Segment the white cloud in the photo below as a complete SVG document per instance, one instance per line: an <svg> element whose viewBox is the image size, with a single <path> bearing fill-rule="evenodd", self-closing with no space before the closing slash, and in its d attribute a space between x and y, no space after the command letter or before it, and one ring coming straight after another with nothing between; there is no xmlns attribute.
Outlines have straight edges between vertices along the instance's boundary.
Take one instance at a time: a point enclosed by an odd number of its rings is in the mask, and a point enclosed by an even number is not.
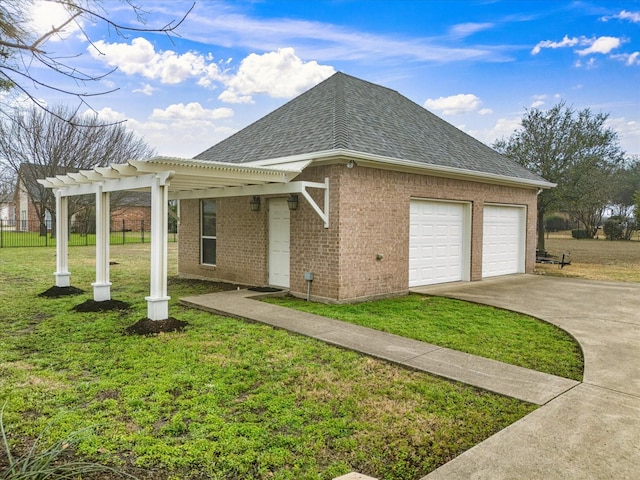
<svg viewBox="0 0 640 480"><path fill-rule="evenodd" d="M478 111L483 102L474 94L458 94L447 97L440 97L436 99L427 99L424 103L425 108L442 112L445 115L456 115ZM483 109L478 112L483 115L485 115L493 112L488 109Z"/></svg>
<svg viewBox="0 0 640 480"><path fill-rule="evenodd" d="M617 37L603 36L596 38L588 38L583 36L579 37L569 37L565 35L562 41L558 42L548 40L539 42L531 51L532 55L536 55L540 53L543 48L548 48L552 49L574 47L586 47L575 50L575 53L582 57L595 54L609 54L615 49L622 45L623 39ZM575 63L576 67L582 67L591 68L595 67L595 60L592 58L585 63L578 59Z"/></svg>
<svg viewBox="0 0 640 480"><path fill-rule="evenodd" d="M109 123L114 123L126 121L129 119L125 114L116 111L109 107L106 107L102 109L97 111L90 110L86 110L83 114L90 116L97 115L99 119Z"/></svg>
<svg viewBox="0 0 640 480"><path fill-rule="evenodd" d="M537 55L541 50L543 48L549 48L553 49L560 48L571 47L575 46L579 44L581 40L575 37L569 38L566 34L560 42L556 42L549 40L541 41L533 48L531 52L533 55Z"/></svg>
<svg viewBox="0 0 640 480"><path fill-rule="evenodd" d="M640 155L640 122L633 120L629 120L623 117L618 118L608 118L604 126L611 128L617 132L619 136L621 148L631 155Z"/></svg>
<svg viewBox="0 0 640 480"><path fill-rule="evenodd" d="M219 119L232 117L234 113L232 109L228 108L204 109L198 102L192 102L185 105L183 103L173 104L164 109L154 108L152 113L151 118L155 120L186 120L190 121L197 120L202 120L209 121Z"/></svg>
<svg viewBox="0 0 640 480"><path fill-rule="evenodd" d="M38 37L56 28L62 27L73 15L60 3L39 0L33 3L30 10L30 27ZM67 39L75 33L80 32L82 27L82 20L79 18L64 26L62 30L50 38L51 41L59 41Z"/></svg>
<svg viewBox="0 0 640 480"><path fill-rule="evenodd" d="M190 38L205 44L212 44L239 47L256 52L275 51L279 48L296 45L296 51L304 58L313 58L320 62L345 61L360 61L373 57L379 62L389 59L397 60L401 58L422 61L457 62L473 59L496 60L500 61L511 60L510 47L481 45L463 46L453 46L446 44L441 36L415 37L400 35L386 35L356 30L332 23L284 18L256 18L243 14L235 5L228 2L222 8L220 2L198 2L197 9L189 15Z"/></svg>
<svg viewBox="0 0 640 480"><path fill-rule="evenodd" d="M612 55L611 58L623 61L626 65L631 66L640 66L640 52L634 52L630 54L622 54Z"/></svg>
<svg viewBox="0 0 640 480"><path fill-rule="evenodd" d="M135 89L132 91L135 93L142 93L145 95L150 96L154 93L153 92L157 91L157 88L152 87L150 84L144 83L141 88Z"/></svg>
<svg viewBox="0 0 640 480"><path fill-rule="evenodd" d="M541 106L545 104L548 97L548 95L544 94L540 94L538 95L533 95L533 101L530 106L530 108L536 108Z"/></svg>
<svg viewBox="0 0 640 480"><path fill-rule="evenodd" d="M277 98L290 98L299 94L335 73L333 66L319 65L316 61L304 62L295 54L294 48L281 48L276 51L263 54L251 54L243 59L235 76L225 80L227 89L219 99L235 103L249 103L251 95L264 94Z"/></svg>
<svg viewBox="0 0 640 480"><path fill-rule="evenodd" d="M597 62L595 57L591 57L584 63L579 59L575 62L575 66L578 68L582 68L591 69L595 68Z"/></svg>
<svg viewBox="0 0 640 480"><path fill-rule="evenodd" d="M234 114L230 109L224 108L211 110L203 108L198 104L193 103L188 105L179 104L171 105L164 109L154 109L151 115L145 119L137 119L129 117L125 114L108 107L98 111L99 118L109 122L126 121L126 127L141 137L161 155L189 158L234 133L234 129L217 122ZM96 114L90 109L86 114Z"/></svg>
<svg viewBox="0 0 640 480"><path fill-rule="evenodd" d="M463 23L455 25L450 29L450 33L455 36L462 37L466 37L481 31L487 30L494 27L494 23L473 23Z"/></svg>
<svg viewBox="0 0 640 480"><path fill-rule="evenodd" d="M161 83L170 84L180 83L190 78L197 78L199 83L204 86L210 86L213 80L220 80L222 76L216 64L212 62L212 57L192 52L180 54L170 50L162 51L156 51L153 45L143 37L133 38L131 44L123 43L108 43L101 40L97 41L87 49L93 57L106 63L110 66L116 67L127 75L139 74L146 78L160 80Z"/></svg>
<svg viewBox="0 0 640 480"><path fill-rule="evenodd" d="M501 118L497 120L493 127L482 129L462 129L475 138L490 146L497 140L509 138L515 131L521 127L521 118Z"/></svg>
<svg viewBox="0 0 640 480"><path fill-rule="evenodd" d="M594 40L589 47L581 50L577 50L578 55L584 56L596 53L603 54L608 54L614 49L618 48L621 44L620 38L614 37L603 36L598 38Z"/></svg>
<svg viewBox="0 0 640 480"><path fill-rule="evenodd" d="M225 103L246 104L255 103L251 95L238 95L237 93L230 90L224 90L218 97L218 99Z"/></svg>
<svg viewBox="0 0 640 480"><path fill-rule="evenodd" d="M613 19L627 20L633 23L640 23L640 12L633 12L622 10L619 14L608 16L602 17L601 20L606 21Z"/></svg>

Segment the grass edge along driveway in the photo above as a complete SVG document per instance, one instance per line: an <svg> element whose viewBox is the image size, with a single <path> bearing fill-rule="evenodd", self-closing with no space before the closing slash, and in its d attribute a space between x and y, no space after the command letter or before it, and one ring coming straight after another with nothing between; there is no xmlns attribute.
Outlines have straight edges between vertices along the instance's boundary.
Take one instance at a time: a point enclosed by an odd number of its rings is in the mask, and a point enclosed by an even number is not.
<svg viewBox="0 0 640 480"><path fill-rule="evenodd" d="M335 305L310 302L291 297L266 297L264 301L418 340L475 355L575 380L582 381L584 363L581 348L572 336L558 327L530 316L493 307L448 298L413 294L402 297L345 305Z"/></svg>

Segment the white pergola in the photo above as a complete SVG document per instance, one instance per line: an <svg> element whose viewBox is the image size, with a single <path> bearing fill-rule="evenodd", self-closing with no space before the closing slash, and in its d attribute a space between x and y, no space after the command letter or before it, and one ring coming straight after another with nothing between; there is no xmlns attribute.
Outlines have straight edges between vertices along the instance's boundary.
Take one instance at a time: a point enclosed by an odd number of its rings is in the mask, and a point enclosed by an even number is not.
<svg viewBox="0 0 640 480"><path fill-rule="evenodd" d="M168 200L175 199L217 198L227 197L282 194L301 194L322 219L326 229L329 221L328 178L324 183L292 181L309 164L310 160L293 161L265 166L202 161L163 157L157 157L149 160L131 160L125 164L116 164L38 180L44 186L53 190L56 200L56 250L57 262L55 276L55 286L70 287L70 274L68 266L68 197L87 194L95 194L96 210L96 277L92 287L95 302L111 300L111 285L109 272L110 216L110 193L123 190L151 191L151 245L150 294L146 297L148 318L152 320L168 319L167 268L168 220ZM308 188L324 189L324 204L321 208L308 192Z"/></svg>

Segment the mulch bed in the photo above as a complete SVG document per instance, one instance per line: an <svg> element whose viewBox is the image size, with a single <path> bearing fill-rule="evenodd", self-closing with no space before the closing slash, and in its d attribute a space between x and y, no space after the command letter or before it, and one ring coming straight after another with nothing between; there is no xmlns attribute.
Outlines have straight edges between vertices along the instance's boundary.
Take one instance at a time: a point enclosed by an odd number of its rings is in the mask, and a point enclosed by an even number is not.
<svg viewBox="0 0 640 480"><path fill-rule="evenodd" d="M128 335L154 335L162 333L176 332L182 331L188 324L188 322L178 320L172 317L170 317L164 320L151 320L147 318L143 318L134 324L128 327L123 332Z"/></svg>
<svg viewBox="0 0 640 480"><path fill-rule="evenodd" d="M104 301L86 300L86 301L72 308L73 311L85 313L90 312L99 312L117 310L126 310L130 308L130 304L129 303L117 300L108 300Z"/></svg>
<svg viewBox="0 0 640 480"><path fill-rule="evenodd" d="M72 286L66 287L61 287L53 286L47 290L37 295L40 297L57 298L65 296L82 294L85 291Z"/></svg>

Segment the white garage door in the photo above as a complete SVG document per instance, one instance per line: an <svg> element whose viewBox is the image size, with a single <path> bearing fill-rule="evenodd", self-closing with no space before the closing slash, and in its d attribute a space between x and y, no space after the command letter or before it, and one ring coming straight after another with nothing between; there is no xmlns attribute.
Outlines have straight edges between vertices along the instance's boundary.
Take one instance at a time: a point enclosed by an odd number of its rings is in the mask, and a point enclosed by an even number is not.
<svg viewBox="0 0 640 480"><path fill-rule="evenodd" d="M409 270L409 287L464 280L466 279L468 267L468 250L465 243L464 236L467 220L467 204L418 200L412 200L410 207Z"/></svg>
<svg viewBox="0 0 640 480"><path fill-rule="evenodd" d="M509 206L485 206L483 222L483 264L482 269L483 277L487 277L524 272L525 242L525 208Z"/></svg>

